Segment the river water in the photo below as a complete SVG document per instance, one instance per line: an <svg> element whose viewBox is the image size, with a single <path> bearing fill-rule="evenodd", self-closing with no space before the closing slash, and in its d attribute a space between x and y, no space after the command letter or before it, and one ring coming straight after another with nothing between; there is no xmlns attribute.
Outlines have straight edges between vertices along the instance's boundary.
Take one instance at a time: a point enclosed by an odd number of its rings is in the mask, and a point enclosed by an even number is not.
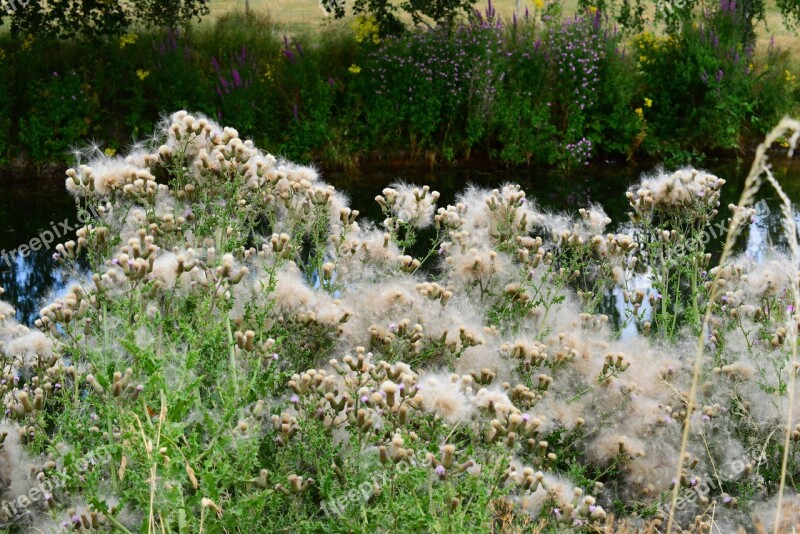
<svg viewBox="0 0 800 534"><path fill-rule="evenodd" d="M551 169L509 169L485 167L434 169L373 168L356 173L334 172L325 174L324 179L349 195L353 206L365 216L379 221L381 211L373 199L383 188L396 181L428 185L441 193L440 204L452 202L458 193L470 185L493 188L507 182L518 183L540 207L555 211L574 211L593 202L602 205L613 222L609 231L624 230L628 208L624 192L644 172L653 171L649 168L594 163L590 166L567 173ZM69 282L69 276L52 258L57 243L74 237L74 231L46 247L33 239L47 240L49 231L55 234L66 232L65 228L79 226L73 200L65 191L62 177L47 178L30 174L17 174L0 180L3 187L0 204L0 286L5 289L4 300L16 307L18 320L29 325L36 319L42 303L63 290ZM773 192L765 190L761 195L772 208L768 216L757 218L741 239L740 248L757 253L770 241L780 241L780 220ZM749 170L749 161L740 163L728 162L705 165L706 169L727 180L723 192L721 212L727 213L727 205L738 201L744 177ZM797 158L792 162L777 160L774 171L793 201L800 201L800 163ZM613 315L620 313L623 305L619 291L607 296L604 309ZM33 245L40 250L30 251L23 257L20 248ZM719 242L709 244L712 251L719 248ZM647 279L636 282L646 288Z"/></svg>

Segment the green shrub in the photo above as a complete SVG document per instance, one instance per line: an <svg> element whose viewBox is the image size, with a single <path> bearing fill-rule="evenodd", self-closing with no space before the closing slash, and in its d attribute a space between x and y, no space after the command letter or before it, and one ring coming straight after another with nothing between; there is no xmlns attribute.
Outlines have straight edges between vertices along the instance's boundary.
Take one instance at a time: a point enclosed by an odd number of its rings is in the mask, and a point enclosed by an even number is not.
<svg viewBox="0 0 800 534"><path fill-rule="evenodd" d="M371 130L391 139L401 132L407 136L407 146L415 153L438 151L451 160L455 155L470 151L473 145L485 138L486 126L494 108L497 86L502 83L504 66L501 56L503 29L493 19L481 20L454 29L442 28L411 32L395 38L389 38L370 54L366 70L374 94L367 95L366 114Z"/></svg>
<svg viewBox="0 0 800 534"><path fill-rule="evenodd" d="M503 83L499 85L492 117L493 136L499 149L497 155L500 159L517 164L537 163L551 165L557 162L560 156L559 132L554 121L555 113L553 107L557 95L552 91L552 75L541 44L541 39L535 25L525 23L514 27L506 43L504 51L507 58L507 66Z"/></svg>
<svg viewBox="0 0 800 534"><path fill-rule="evenodd" d="M783 76L786 69L785 56L769 52L764 63L757 65L752 49L743 49L741 29L737 26L735 16L720 8L700 26L684 25L679 34L669 37L655 37L648 33L643 34L634 41L642 82L643 95L652 100L652 108L644 109L648 135L644 145L649 153L663 157L681 153L683 147L697 147L701 149L738 149L743 147L752 130L760 132L777 117L791 111L786 95L791 94Z"/></svg>
<svg viewBox="0 0 800 534"><path fill-rule="evenodd" d="M116 36L135 26L168 27L182 26L209 13L207 0L143 0L127 3L98 0L49 0L48 2L15 0L2 5L4 16L0 18L0 26L8 17L12 35L18 37L31 35L38 39L67 38L79 37L91 40L100 40L109 35Z"/></svg>
<svg viewBox="0 0 800 534"><path fill-rule="evenodd" d="M414 29L392 37L382 37L376 18L360 16L349 26L331 25L316 34L283 35L269 18L228 14L214 24L185 31L151 29L110 37L54 41L29 35L17 40L2 35L8 130L4 144L38 162L61 160L67 147L95 139L118 149L131 137L145 139L154 120L171 109L189 108L232 125L255 141L297 161L354 167L360 159L407 157L432 161L488 156L510 164L581 165L598 156L607 159L655 157L684 162L710 151L741 151L774 120L797 107L798 95L788 52L771 49L761 59L742 47L739 20L726 9L716 9L700 27L686 26L668 38L642 33L627 44L602 12L589 10L563 20L549 3L547 10L502 22L490 8L452 26ZM52 73L75 72L87 94L74 106L65 106L61 96L73 96L75 80L53 80ZM42 143L49 129L57 130L52 139Z"/></svg>
<svg viewBox="0 0 800 534"><path fill-rule="evenodd" d="M82 74L75 70L60 71L53 71L49 80L38 80L31 84L28 95L31 99L30 107L19 121L19 139L29 151L31 158L37 162L45 162L52 158L65 162L69 157L68 151L77 141L87 138L97 107L97 100L92 87L85 83Z"/></svg>

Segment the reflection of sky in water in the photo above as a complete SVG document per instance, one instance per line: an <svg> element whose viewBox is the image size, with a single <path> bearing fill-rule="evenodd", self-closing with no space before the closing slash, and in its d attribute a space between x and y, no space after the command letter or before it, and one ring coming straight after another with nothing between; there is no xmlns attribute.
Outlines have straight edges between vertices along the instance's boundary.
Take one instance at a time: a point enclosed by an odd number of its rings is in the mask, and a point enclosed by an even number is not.
<svg viewBox="0 0 800 534"><path fill-rule="evenodd" d="M622 287L617 286L612 290L612 294L615 308L618 316L620 331L619 335L621 339L628 339L639 334L639 328L636 320L632 317L633 311L633 306L625 302ZM632 293L638 290L644 291L646 295L640 307L640 314L643 312L645 317L650 317L652 312L649 300L649 295L656 292L651 288L651 281L648 274L634 274L628 282L628 290Z"/></svg>
<svg viewBox="0 0 800 534"><path fill-rule="evenodd" d="M67 289L74 280L66 270L56 264L51 258L52 252L43 252L44 258L29 256L25 258L17 256L14 267L9 273L0 273L0 285L5 288L9 286L9 279L12 285L25 290L18 293L17 302L17 321L26 324L30 324L38 318L40 306L43 302L42 296L43 288L46 292L48 300L64 296L67 292ZM36 264L49 263L56 266L51 269L51 276L43 279L38 277L35 268ZM46 289L41 287L43 281Z"/></svg>
<svg viewBox="0 0 800 534"><path fill-rule="evenodd" d="M760 262L764 260L766 251L773 246L785 247L787 243L783 229L783 223L780 208L775 203L771 205L762 200L756 204L756 214L753 218L753 222L749 226L749 231L745 251L746 256ZM800 224L798 213L794 210L795 223Z"/></svg>
<svg viewBox="0 0 800 534"><path fill-rule="evenodd" d="M0 284L6 291L2 298L16 307L16 319L23 324L31 324L36 319L43 301L62 296L66 293L66 289L74 280L71 276L73 270L68 271L55 263L52 259L52 250L50 251L37 251L24 258L17 255L10 267L5 260L0 260Z"/></svg>
<svg viewBox="0 0 800 534"><path fill-rule="evenodd" d="M58 238L45 250L32 251L24 258L18 254L12 256L11 252L23 245L30 245L32 239L40 237L44 230L50 231L67 218L71 227L77 223L74 200L64 191L63 178L47 179L23 174L3 185L3 193L0 197L0 239L0 256L5 253L10 262L0 257L0 284L5 290L2 299L15 307L19 322L30 324L38 317L38 312L44 300L54 293L62 292L68 284L69 273L57 265L52 258L56 243L73 239L73 235Z"/></svg>

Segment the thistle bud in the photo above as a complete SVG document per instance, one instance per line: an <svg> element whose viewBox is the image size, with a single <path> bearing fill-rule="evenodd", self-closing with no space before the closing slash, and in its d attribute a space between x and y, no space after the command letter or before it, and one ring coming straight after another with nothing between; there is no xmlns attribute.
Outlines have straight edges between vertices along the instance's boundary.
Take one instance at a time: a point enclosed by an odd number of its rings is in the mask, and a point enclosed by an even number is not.
<svg viewBox="0 0 800 534"><path fill-rule="evenodd" d="M442 447L442 460L441 464L447 469L451 468L454 462L454 457L455 447L456 446L449 444Z"/></svg>

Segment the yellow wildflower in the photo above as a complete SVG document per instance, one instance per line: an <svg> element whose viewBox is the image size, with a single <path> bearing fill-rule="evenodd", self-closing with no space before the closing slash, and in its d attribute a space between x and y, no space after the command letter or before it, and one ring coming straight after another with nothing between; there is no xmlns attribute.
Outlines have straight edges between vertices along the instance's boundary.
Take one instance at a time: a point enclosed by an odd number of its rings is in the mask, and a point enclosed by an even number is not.
<svg viewBox="0 0 800 534"><path fill-rule="evenodd" d="M26 51L30 50L34 42L34 38L32 34L28 34L23 41L21 46L22 50Z"/></svg>
<svg viewBox="0 0 800 534"><path fill-rule="evenodd" d="M137 69L136 72L137 77L142 81L149 76L150 72L142 69Z"/></svg>
<svg viewBox="0 0 800 534"><path fill-rule="evenodd" d="M116 156L115 155L117 151L116 150L116 149L109 147L110 148L106 148L104 151L105 156L110 157Z"/></svg>
<svg viewBox="0 0 800 534"><path fill-rule="evenodd" d="M594 14L597 12L597 7L593 6L590 6L588 9L589 13Z"/></svg>
<svg viewBox="0 0 800 534"><path fill-rule="evenodd" d="M544 8L544 0L535 0L535 7L540 10Z"/></svg>
<svg viewBox="0 0 800 534"><path fill-rule="evenodd" d="M348 71L353 74L359 74L361 71L361 67L355 64L353 64L349 67Z"/></svg>
<svg viewBox="0 0 800 534"><path fill-rule="evenodd" d="M796 78L789 70L785 70L784 75L786 81L789 82L793 82Z"/></svg>
<svg viewBox="0 0 800 534"><path fill-rule="evenodd" d="M373 15L366 16L362 15L355 18L355 20L351 23L351 27L355 33L356 42L360 43L369 40L376 44L380 43L379 32L379 28L376 19Z"/></svg>
<svg viewBox="0 0 800 534"><path fill-rule="evenodd" d="M643 113L644 115L643 109L640 107L635 109L635 113L636 113L640 120L644 120L644 118Z"/></svg>
<svg viewBox="0 0 800 534"><path fill-rule="evenodd" d="M652 107L652 103L653 103L652 99L648 98L644 98L644 103L645 107L649 108Z"/></svg>
<svg viewBox="0 0 800 534"><path fill-rule="evenodd" d="M134 44L138 39L138 34L124 34L120 36L119 43L121 49L130 44Z"/></svg>

